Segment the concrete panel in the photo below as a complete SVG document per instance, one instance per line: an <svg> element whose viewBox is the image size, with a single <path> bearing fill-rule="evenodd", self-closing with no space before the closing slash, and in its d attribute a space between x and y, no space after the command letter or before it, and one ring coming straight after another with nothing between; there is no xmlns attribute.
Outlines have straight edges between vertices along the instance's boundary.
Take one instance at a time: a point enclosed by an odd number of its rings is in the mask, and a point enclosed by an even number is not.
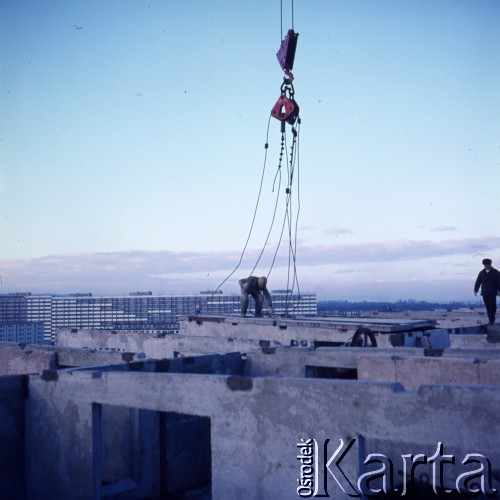
<svg viewBox="0 0 500 500"><path fill-rule="evenodd" d="M40 373L45 370L55 369L56 365L56 354L52 352L36 350L29 350L7 349L0 349L0 375L31 374Z"/></svg>
<svg viewBox="0 0 500 500"><path fill-rule="evenodd" d="M350 339L356 330L355 326L347 325L342 329L317 328L308 326L289 326L285 324L281 325L275 320L274 324L271 320L249 320L245 322L240 319L233 321L222 322L204 321L186 321L181 323L181 330L184 335L217 337L216 336L256 340L254 341L265 340L287 346L297 343L305 342L307 345L316 341L343 343Z"/></svg>
<svg viewBox="0 0 500 500"><path fill-rule="evenodd" d="M23 352L42 352L54 354L57 362L57 367L71 367L94 366L110 365L124 363L132 361L138 357L133 353L127 352L100 351L93 349L82 349L82 344L78 347L59 347L47 345L26 344L12 343L0 343L0 359L3 351L9 351L9 355L4 355L9 359L12 355L12 351ZM39 373L45 369L52 369L55 367L51 366L45 366L40 370L35 371L34 373Z"/></svg>
<svg viewBox="0 0 500 500"><path fill-rule="evenodd" d="M81 347L112 350L120 352L132 351L133 352L144 352L144 343L149 340L158 339L155 334L143 332L140 333L121 330L108 330L76 329L65 328L58 330L57 334L56 345L62 347Z"/></svg>
<svg viewBox="0 0 500 500"><path fill-rule="evenodd" d="M253 376L286 376L301 377L305 376L305 367L309 366L333 368L346 368L359 369L358 362L359 357L381 358L393 356L396 349L391 347L387 349L381 348L331 347L323 347L315 349L310 349L298 347L270 347L248 352L247 357L249 364L247 374ZM398 348L397 352L406 356L423 354L423 349L414 349Z"/></svg>
<svg viewBox="0 0 500 500"><path fill-rule="evenodd" d="M297 480L301 465L297 460L297 444L300 439L316 438L322 444L326 438L336 444L356 438L358 443L368 439L433 446L440 442L468 453L485 453L493 464L498 464L498 446L490 433L500 411L500 387L484 386L424 386L417 392L405 392L399 385L355 381L262 377L258 378L200 375L111 372L107 373L75 372L59 373L57 377L30 377L30 438L36 445L29 458L29 491L34 492L35 485L42 498L74 498L75 491L81 491L79 498L91 498L89 490L82 482L91 482L91 444L83 437L91 432L87 427L92 403L117 405L211 417L212 431L212 494L215 499L288 499L296 497ZM344 472L350 477L358 477L361 448L345 459ZM327 477L334 499L343 497L332 477ZM420 450L407 450L416 454Z"/></svg>
<svg viewBox="0 0 500 500"><path fill-rule="evenodd" d="M421 385L432 384L480 384L479 368L480 364L476 359L468 359L437 357L405 357L393 356L389 358L378 358L371 356L359 357L358 364L358 379L393 382L401 383L406 390L417 390ZM500 384L498 380L496 385Z"/></svg>
<svg viewBox="0 0 500 500"><path fill-rule="evenodd" d="M396 382L396 364L394 360L389 357L360 356L357 361L358 379L361 380L373 381L390 382Z"/></svg>
<svg viewBox="0 0 500 500"><path fill-rule="evenodd" d="M479 378L479 383L486 385L500 385L500 360L490 360L486 362L481 362L478 364Z"/></svg>
<svg viewBox="0 0 500 500"><path fill-rule="evenodd" d="M305 366L354 368L358 370L358 378L364 380L391 381L401 381L396 379L396 363L404 364L407 358L421 358L423 364L428 363L439 365L441 360L452 360L462 358L458 365L465 362L470 370L469 364L484 362L498 358L498 353L489 349L445 349L438 352L439 356L425 356L426 350L419 348L380 348L324 347L313 349L297 347L292 348L275 346L247 352L248 365L246 374L253 376L288 376L299 377L304 376L304 370ZM453 374L440 373L429 374L425 380L425 365L422 369L424 376L422 382L428 383L441 382L458 383L458 378ZM467 370L462 376L469 381L466 383L472 383L468 378L471 372ZM415 377L421 377L421 372L417 370ZM404 366L401 370L401 377L405 372ZM453 361L446 361L443 363L453 363ZM444 373L449 368L444 368Z"/></svg>
<svg viewBox="0 0 500 500"><path fill-rule="evenodd" d="M58 393L60 388L57 382L57 372L48 372L38 379L42 382L39 386L29 383L29 398L26 405L26 441L29 445L26 454L26 497L47 500L58 498L87 499L93 498L93 459L92 404L80 404L77 397L68 394L61 399Z"/></svg>
<svg viewBox="0 0 500 500"><path fill-rule="evenodd" d="M148 345L148 355L155 358L170 357L174 357L174 352L186 355L194 355L218 353L233 352L233 351L246 352L259 347L259 342L256 340L250 340L231 337L223 337L220 335L212 337L211 336L195 337L188 335L179 334L164 338L163 344Z"/></svg>
<svg viewBox="0 0 500 500"><path fill-rule="evenodd" d="M305 367L307 363L308 354L308 350L303 348L278 347L264 347L257 350L248 352L247 357L248 364L246 374L253 377L266 376L280 376L305 377ZM318 357L314 356L315 360Z"/></svg>
<svg viewBox="0 0 500 500"><path fill-rule="evenodd" d="M401 383L407 390L417 390L421 385L430 384L478 384L479 380L478 365L473 360L461 359L437 358L407 358L395 360L396 377L396 381Z"/></svg>
<svg viewBox="0 0 500 500"><path fill-rule="evenodd" d="M232 337L225 338L220 335L213 337L208 336L196 337L189 335L169 335L159 338L151 334L131 331L124 331L120 333L113 333L109 330L75 329L59 329L57 345L60 350L60 364L67 366L93 366L119 362L119 356L132 353L139 354L152 359L174 358L177 354L186 355L197 355L232 352L236 351L245 352L259 347L258 340L237 339ZM96 354L96 358L93 363L90 359L80 358L78 352L70 353L78 348L85 348L84 352ZM106 354L110 360L106 362ZM111 348L117 352L110 352ZM98 359L102 358L102 362Z"/></svg>
<svg viewBox="0 0 500 500"><path fill-rule="evenodd" d="M199 373L216 374L239 375L243 375L244 371L244 366L246 362L240 353L229 353L222 355L209 355L194 357L191 356L172 359L168 360L168 372L175 373Z"/></svg>
<svg viewBox="0 0 500 500"><path fill-rule="evenodd" d="M500 336L496 337L490 336L489 338L487 334L478 335L470 334L459 334L450 336L450 347L456 349L479 349L477 348L486 349L500 349Z"/></svg>
<svg viewBox="0 0 500 500"><path fill-rule="evenodd" d="M12 376L8 377L0 377L0 497L4 500L18 500L24 498L24 448L25 442L24 433L25 429L24 416L25 387L26 379L21 376Z"/></svg>
<svg viewBox="0 0 500 500"><path fill-rule="evenodd" d="M443 350L442 357L458 358L465 358L474 359L482 361L486 361L492 359L498 359L500 356L500 351L494 349L482 348L470 348L466 349L462 348L455 348L451 349L447 349Z"/></svg>
<svg viewBox="0 0 500 500"><path fill-rule="evenodd" d="M99 351L77 348L56 348L58 367L73 367L96 366L121 364L131 362L138 359L134 353L128 352L115 352Z"/></svg>

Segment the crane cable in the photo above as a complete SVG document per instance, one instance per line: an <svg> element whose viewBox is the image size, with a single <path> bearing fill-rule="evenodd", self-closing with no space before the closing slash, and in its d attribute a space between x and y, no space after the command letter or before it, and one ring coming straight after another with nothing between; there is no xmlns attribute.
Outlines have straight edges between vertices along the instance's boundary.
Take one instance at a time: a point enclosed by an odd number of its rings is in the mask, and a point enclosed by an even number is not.
<svg viewBox="0 0 500 500"><path fill-rule="evenodd" d="M297 185L299 177L299 154L300 118L296 129L292 127L293 140L290 149L290 155L286 154L287 149L285 132L282 132L279 160L273 184L273 192L276 191L273 213L264 243L256 261L250 273L252 275L259 263L265 251L275 223L281 189L283 156L285 156L288 182L286 189L285 211L283 217L279 238L267 276L271 274L281 245L286 226L288 230L288 257L287 290L285 305L285 314L289 313L289 306L296 283L299 293L299 299L293 309L297 308L300 302L300 289L297 275L296 264L297 228L300 209L300 196L298 192L298 209L295 219L295 227L293 231L292 200L292 188L295 170L297 167ZM260 202L267 165L269 142L268 142L271 114L268 121L266 135L265 152L257 200L254 208L253 217L243 250L235 267L211 294L211 299L236 271L240 267L247 249L254 228ZM293 266L293 279L289 278ZM276 180L278 178L278 185L276 190ZM290 289L290 280L292 284Z"/></svg>
<svg viewBox="0 0 500 500"><path fill-rule="evenodd" d="M266 136L265 150L263 166L262 170L260 183L252 220L245 244L240 256L239 260L237 264L234 268L227 276L217 287L212 293L211 297L217 293L218 291L236 271L240 267L251 237L255 223L257 213L262 192L264 178L266 169L268 150L268 141L269 131L271 119L271 114L268 121ZM256 265L253 270L255 270Z"/></svg>
<svg viewBox="0 0 500 500"><path fill-rule="evenodd" d="M250 273L251 276L261 260L269 241L276 218L282 177L281 170L284 154L286 158L287 172L287 180L285 210L279 238L267 276L272 272L283 237L285 226L288 230L288 262L285 315L288 315L294 289L296 284L298 292L298 300L293 309L294 311L299 305L301 301L296 262L297 246L298 218L300 211L300 194L297 188L297 212L293 225L293 217L292 188L295 169L297 167L297 187L299 183L299 135L301 121L299 115L299 108L294 98L293 76L290 70L293 68L293 63L298 34L294 33L294 9L293 0L291 0L292 14L292 29L288 31L287 35L283 40L283 0L280 2L281 18L281 45L277 55L278 60L285 74L281 88L281 95L271 112L268 122L266 134L265 153L259 189L252 220L246 241L238 262L234 268L211 294L211 299L236 271L240 266L248 246L254 227L262 192L266 168L269 143L268 139L271 119L273 116L281 121L281 146L278 165L273 184L273 193L278 178L278 188L272 217L264 244ZM293 138L289 156L286 141L286 123L290 123Z"/></svg>
<svg viewBox="0 0 500 500"><path fill-rule="evenodd" d="M300 212L299 168L299 149L300 119L297 119L297 128L292 127L293 142L290 151L290 158L287 157L288 181L288 185L286 189L287 194L285 206L285 211L279 239L268 275L270 275L274 265L283 237L285 226L288 230L288 256L287 289L285 307L285 314L290 313L289 309L295 287L297 284L298 300L292 309L292 311L298 308L301 298L297 272L296 257L298 226L298 220ZM295 169L297 169L297 212L294 219L293 214L293 209L292 186L295 173ZM292 279L289 277L292 273ZM293 221L295 223L293 228Z"/></svg>
<svg viewBox="0 0 500 500"><path fill-rule="evenodd" d="M280 28L280 43L283 38L283 0L280 0L280 19L281 23ZM291 0L291 25L293 31L294 29L294 0Z"/></svg>

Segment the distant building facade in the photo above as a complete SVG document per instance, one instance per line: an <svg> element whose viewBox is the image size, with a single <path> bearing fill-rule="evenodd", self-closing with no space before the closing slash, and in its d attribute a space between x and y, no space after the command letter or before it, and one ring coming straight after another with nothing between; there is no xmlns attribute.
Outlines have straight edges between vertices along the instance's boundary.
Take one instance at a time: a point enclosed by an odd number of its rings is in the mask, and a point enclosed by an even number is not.
<svg viewBox="0 0 500 500"><path fill-rule="evenodd" d="M12 322L0 322L0 342L11 342L31 344L40 344L44 343L44 322L24 322L20 323Z"/></svg>
<svg viewBox="0 0 500 500"><path fill-rule="evenodd" d="M240 294L225 294L218 292L206 291L199 294L185 295L155 295L150 292L134 292L126 296L94 296L90 293L81 293L66 295L38 295L27 293L0 294L0 324L17 323L43 323L44 341L54 341L57 328L81 328L117 330L122 329L155 333L174 333L178 331L180 317L197 314L210 314L231 315L240 313ZM297 294L282 290L272 291L274 311L277 315L287 314L308 316L317 314L317 299L314 293Z"/></svg>

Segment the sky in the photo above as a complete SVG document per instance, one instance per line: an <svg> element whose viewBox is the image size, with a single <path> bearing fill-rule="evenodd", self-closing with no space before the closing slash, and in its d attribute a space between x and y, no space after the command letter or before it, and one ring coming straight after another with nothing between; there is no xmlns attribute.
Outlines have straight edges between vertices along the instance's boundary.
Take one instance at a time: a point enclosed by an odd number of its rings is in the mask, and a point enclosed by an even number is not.
<svg viewBox="0 0 500 500"><path fill-rule="evenodd" d="M195 293L201 290L239 291L238 280L250 273L269 276L269 288L315 292L320 300L385 300L474 301L473 284L485 256L500 268L500 3L496 0L362 0L160 0L0 0L0 292L125 294L138 290L159 293ZM280 95L284 75L276 57L282 38L291 27L299 34L293 70L295 98L300 110L295 156L291 157L292 127L286 124L285 152L280 167L281 123L269 114ZM287 171L294 169L290 206L286 206Z"/></svg>

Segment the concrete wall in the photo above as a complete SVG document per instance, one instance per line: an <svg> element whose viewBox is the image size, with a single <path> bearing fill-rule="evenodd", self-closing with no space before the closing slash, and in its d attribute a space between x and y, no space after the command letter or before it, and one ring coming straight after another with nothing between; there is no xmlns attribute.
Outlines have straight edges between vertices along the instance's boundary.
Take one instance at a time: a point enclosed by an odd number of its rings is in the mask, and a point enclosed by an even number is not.
<svg viewBox="0 0 500 500"><path fill-rule="evenodd" d="M436 383L448 383L500 385L500 369L498 355L495 351L482 349L461 350L447 349L439 352L440 356L426 356L426 350L414 348L358 348L348 347L336 348L325 347L314 350L303 348L270 347L247 352L246 374L252 376L268 376L305 377L308 367L347 368L357 370L358 380L393 382L400 382L407 390L414 390L425 384Z"/></svg>
<svg viewBox="0 0 500 500"><path fill-rule="evenodd" d="M455 358L409 357L393 356L389 357L359 356L358 361L358 380L365 380L395 382L401 383L406 390L417 390L421 385L430 384L463 384L500 385L500 360L481 361L475 358Z"/></svg>
<svg viewBox="0 0 500 500"><path fill-rule="evenodd" d="M56 343L58 347L64 347L94 349L107 349L122 352L142 353L149 358L160 359L173 357L178 353L188 355L219 353L234 351L246 352L264 346L314 346L318 343L333 343L340 345L349 342L355 332L355 328L340 329L308 326L280 326L267 319L258 321L250 319L245 322L225 322L221 323L206 321L199 324L195 321L182 321L181 326L181 334L169 335L159 338L154 335L138 332L101 330L79 329L59 329ZM375 334L378 346L392 348L391 338L400 335L382 334ZM423 337L421 332L416 332L409 335L405 342L414 347L417 338Z"/></svg>
<svg viewBox="0 0 500 500"><path fill-rule="evenodd" d="M27 473L27 494L31 498L99 498L102 488L101 481L102 460L93 450L97 429L102 427L93 409L100 404L209 417L211 426L211 465L213 499L295 499L300 464L297 459L299 439L316 438L320 444L326 439L332 440L331 455L342 438L345 443L356 437L354 450L341 464L347 477L356 479L360 473L360 458L375 443L379 450L386 445L389 451L397 443L398 451L417 454L423 449L434 450L439 442L459 453L482 453L490 459L497 475L500 463L496 434L492 434L500 409L500 388L491 386L467 386L445 385L422 386L418 392L404 390L397 384L353 381L266 377L255 378L219 375L186 375L159 373L138 373L56 372L42 376L30 376L30 395L27 405L29 426L27 437L33 445L29 450ZM332 477L327 476L329 490L334 498L345 498Z"/></svg>
<svg viewBox="0 0 500 500"><path fill-rule="evenodd" d="M11 348L2 346L0 349L0 376L4 375L25 374L40 373L44 370L53 369L56 367L56 353L35 349L25 349L21 350L17 348Z"/></svg>
<svg viewBox="0 0 500 500"><path fill-rule="evenodd" d="M118 353L139 353L148 358L161 359L174 357L179 354L184 355L198 355L234 351L247 352L261 347L290 346L316 346L328 341L340 344L350 341L354 332L351 328L345 330L294 326L283 328L269 320L252 320L242 323L237 321L217 322L204 321L199 324L195 321L183 321L180 335L168 335L162 338L138 332L113 332L108 330L62 329L58 331L57 347L96 349L114 349ZM411 332L404 334L376 334L377 348L413 348L421 350L421 347L463 349L477 349L500 350L500 335L482 334L453 334L444 329L425 332Z"/></svg>
<svg viewBox="0 0 500 500"><path fill-rule="evenodd" d="M290 330L273 327L237 330L230 324L203 331L205 335L179 335L163 338L146 337L126 339L109 332L95 331L94 342L117 340L116 352L21 346L0 349L0 358L20 373L33 373L23 385L23 377L0 377L0 467L0 484L7 484L7 498L47 499L150 498L202 483L210 476L213 499L296 499L300 464L297 458L297 444L301 439L314 438L321 447L330 438L329 457L342 440L346 443L355 438L354 450L342 461L342 470L354 481L364 470L363 459L371 452L392 455L434 453L439 442L457 457L457 465L467 453L483 453L492 463L496 488L500 477L500 448L495 428L500 409L498 342L485 346L486 335L464 335L467 347L434 353L428 349L388 348L322 348L280 347L281 340L290 345ZM357 371L358 380L306 379L307 367L348 368ZM323 469L331 498L346 498L331 475ZM212 349L233 354L194 357L185 355ZM68 339L82 345L82 331L69 332ZM314 331L305 330L298 341L309 345ZM55 371L53 366L87 366L73 370ZM232 337L233 332L241 332L251 338ZM267 332L279 332L280 340ZM23 465L26 487L23 492ZM193 333L201 326L193 323ZM457 469L448 468L451 477ZM108 367L95 365L113 363Z"/></svg>
<svg viewBox="0 0 500 500"><path fill-rule="evenodd" d="M57 343L57 348L82 348L94 350L103 349L115 349L115 353L107 351L110 355L121 353L139 353L147 358L158 359L173 358L177 355L198 355L239 351L242 352L259 347L259 340L240 339L232 337L224 337L220 335L212 336L195 337L191 335L169 335L159 338L155 336L138 332L123 332L115 334L108 330L74 329L59 329ZM106 351L96 351L104 355Z"/></svg>
<svg viewBox="0 0 500 500"><path fill-rule="evenodd" d="M265 347L247 353L247 362L246 374L252 376L268 376L301 377L306 376L306 367L324 367L357 369L359 356L368 356L377 358L393 356L395 352L408 356L423 356L423 349L409 348L382 348L324 347L316 349L312 349L297 347L292 348L278 347Z"/></svg>
<svg viewBox="0 0 500 500"><path fill-rule="evenodd" d="M461 334L450 336L450 347L466 349L471 348L478 348L500 350L500 332L491 334L481 334L473 335Z"/></svg>
<svg viewBox="0 0 500 500"><path fill-rule="evenodd" d="M119 352L145 352L144 344L153 341L163 340L155 334L134 332L129 331L92 329L61 328L57 332L56 345L59 347L81 347L98 349L115 350Z"/></svg>
<svg viewBox="0 0 500 500"><path fill-rule="evenodd" d="M137 360L139 357L135 353L125 352L98 351L94 349L71 348L59 347L44 345L16 343L0 343L0 360L2 360L0 368L0 375L5 375L19 373L40 373L44 370L49 370L57 368L91 366L97 366L121 364Z"/></svg>
<svg viewBox="0 0 500 500"><path fill-rule="evenodd" d="M0 499L5 500L18 500L24 498L24 476L25 414L26 378L22 376L11 376L7 377L0 377Z"/></svg>

